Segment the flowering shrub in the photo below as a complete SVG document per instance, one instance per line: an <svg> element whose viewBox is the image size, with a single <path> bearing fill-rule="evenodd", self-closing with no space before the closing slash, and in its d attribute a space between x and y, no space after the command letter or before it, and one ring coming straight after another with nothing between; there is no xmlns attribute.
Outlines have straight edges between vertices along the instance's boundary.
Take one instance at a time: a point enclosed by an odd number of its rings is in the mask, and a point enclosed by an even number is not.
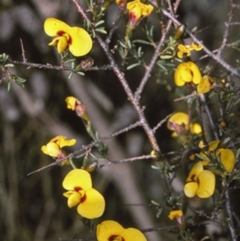
<svg viewBox="0 0 240 241"><path fill-rule="evenodd" d="M207 19L200 18L197 13L209 2L183 1L147 1L142 0L70 1L30 1L32 5L19 3L9 12L0 16L2 26L0 40L7 41L1 44L0 60L1 74L1 102L2 128L0 197L2 225L0 229L6 236L2 241L23 240L80 240L89 239L101 241L216 240L239 240L239 215L238 194L240 176L239 165L240 150L238 114L240 99L239 77L239 51L238 16L240 5L236 0L225 1L223 11L218 10L220 3L215 10L222 13L217 26L212 19L216 17L207 10L201 14ZM8 11L12 2L5 2L2 12ZM194 10L194 22L189 21L193 15L188 15L188 9ZM10 40L8 34L13 28L15 33ZM37 19L41 22L41 27L36 27ZM30 16L29 11L34 5L34 10ZM21 37L20 45L14 44ZM49 142L47 136L55 136ZM178 22L184 18L186 23Z"/></svg>

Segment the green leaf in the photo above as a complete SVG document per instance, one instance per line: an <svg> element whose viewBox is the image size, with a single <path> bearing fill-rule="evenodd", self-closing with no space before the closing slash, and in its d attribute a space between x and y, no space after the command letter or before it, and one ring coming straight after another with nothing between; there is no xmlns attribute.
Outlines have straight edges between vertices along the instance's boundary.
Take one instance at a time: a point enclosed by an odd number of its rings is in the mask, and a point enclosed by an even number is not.
<svg viewBox="0 0 240 241"><path fill-rule="evenodd" d="M11 88L11 84L9 80L7 86L7 91L9 92Z"/></svg>
<svg viewBox="0 0 240 241"><path fill-rule="evenodd" d="M101 25L106 21L103 20L101 20L95 24L95 28L100 25Z"/></svg>
<svg viewBox="0 0 240 241"><path fill-rule="evenodd" d="M76 72L76 73L81 76L85 76L85 74L86 73L80 71Z"/></svg>
<svg viewBox="0 0 240 241"><path fill-rule="evenodd" d="M4 66L4 67L9 68L14 67L14 65L10 63L9 63L5 65Z"/></svg>
<svg viewBox="0 0 240 241"><path fill-rule="evenodd" d="M134 68L142 64L139 62L134 64L133 64L127 67L127 70L133 69Z"/></svg>
<svg viewBox="0 0 240 241"><path fill-rule="evenodd" d="M68 79L72 79L71 78L73 74L73 72L70 72L68 76Z"/></svg>
<svg viewBox="0 0 240 241"><path fill-rule="evenodd" d="M172 59L174 57L171 55L160 55L160 58L163 59Z"/></svg>
<svg viewBox="0 0 240 241"><path fill-rule="evenodd" d="M107 34L106 30L103 28L98 28L96 29L95 30L95 31L103 34Z"/></svg>
<svg viewBox="0 0 240 241"><path fill-rule="evenodd" d="M152 43L148 42L149 41L142 40L138 39L140 40L134 40L133 43L139 43L152 46Z"/></svg>

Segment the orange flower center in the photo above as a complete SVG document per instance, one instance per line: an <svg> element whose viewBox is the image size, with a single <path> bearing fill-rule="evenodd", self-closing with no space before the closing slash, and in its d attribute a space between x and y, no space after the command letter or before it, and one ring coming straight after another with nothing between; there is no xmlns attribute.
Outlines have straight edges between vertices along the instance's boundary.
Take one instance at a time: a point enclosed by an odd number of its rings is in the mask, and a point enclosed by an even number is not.
<svg viewBox="0 0 240 241"><path fill-rule="evenodd" d="M68 38L68 44L72 44L72 39L70 35L65 32L61 30L57 32L58 37L59 36L61 36L65 35L66 36L67 34Z"/></svg>
<svg viewBox="0 0 240 241"><path fill-rule="evenodd" d="M108 239L108 241L125 241L121 236L117 235L111 235Z"/></svg>
<svg viewBox="0 0 240 241"><path fill-rule="evenodd" d="M75 188L74 186L74 191L79 192L81 192L83 189L81 187L77 186ZM86 199L86 195L84 191L83 190L84 194L81 198L80 204L81 203L83 203Z"/></svg>

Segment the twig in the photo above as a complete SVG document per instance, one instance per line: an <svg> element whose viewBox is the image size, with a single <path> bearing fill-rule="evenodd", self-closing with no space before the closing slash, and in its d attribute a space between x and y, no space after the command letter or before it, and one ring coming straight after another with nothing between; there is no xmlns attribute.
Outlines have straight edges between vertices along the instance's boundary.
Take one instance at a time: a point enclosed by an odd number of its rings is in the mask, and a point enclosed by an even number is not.
<svg viewBox="0 0 240 241"><path fill-rule="evenodd" d="M119 164L123 163L136 161L141 160L148 159L152 159L152 156L150 155L143 155L141 156L135 157L123 159L121 160L117 160L109 161L105 164L103 164L99 165L99 169L100 168L111 165L112 164Z"/></svg>
<svg viewBox="0 0 240 241"><path fill-rule="evenodd" d="M109 32L109 33L106 39L105 40L106 44L109 44L111 41L114 31L116 30L121 19L122 15L124 12L122 9L119 13L119 14L117 18L113 24L113 26Z"/></svg>
<svg viewBox="0 0 240 241"><path fill-rule="evenodd" d="M225 29L222 40L222 43L218 50L217 55L217 57L220 57L222 52L226 45L228 36L229 35L229 31L233 16L233 11L232 0L229 0L230 4L230 9L228 15L228 20L225 24Z"/></svg>
<svg viewBox="0 0 240 241"><path fill-rule="evenodd" d="M155 133L159 127L161 127L163 123L165 123L167 120L172 114L172 113L168 115L163 119L153 128L153 132Z"/></svg>
<svg viewBox="0 0 240 241"><path fill-rule="evenodd" d="M23 61L24 63L28 61L27 60L25 55L25 51L22 40L21 38L20 41L21 46Z"/></svg>

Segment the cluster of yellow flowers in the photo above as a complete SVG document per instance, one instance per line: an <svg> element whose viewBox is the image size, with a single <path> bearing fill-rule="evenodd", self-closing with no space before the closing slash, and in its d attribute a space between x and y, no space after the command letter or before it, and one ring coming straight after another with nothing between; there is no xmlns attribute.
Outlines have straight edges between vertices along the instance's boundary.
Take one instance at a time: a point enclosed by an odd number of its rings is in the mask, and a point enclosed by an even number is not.
<svg viewBox="0 0 240 241"><path fill-rule="evenodd" d="M69 208L76 207L78 214L85 218L90 219L98 218L102 216L105 210L105 200L101 193L92 187L92 181L90 173L86 170L77 168L70 171L65 177L62 184L63 188L67 190L67 191L63 193L63 196L67 198L67 204ZM138 241L146 241L146 239L142 232L137 229L133 228L129 228L125 229L120 224L115 221L111 220L104 221L97 226L96 235L98 241L115 240L124 241L122 240L129 241L135 240ZM47 144L42 146L41 149L43 153L50 156L55 158L61 165L68 164L69 160L67 159L67 155L62 148L68 146L73 146L76 142L75 138L68 140L65 136L59 135L50 140ZM86 121L90 120L84 106L78 99L72 96L66 98L67 109L68 108L76 112L76 114L84 120Z"/></svg>
<svg viewBox="0 0 240 241"><path fill-rule="evenodd" d="M206 75L202 77L202 76L198 67L196 64L190 61L186 62L184 62L178 65L178 66L175 71L174 76L174 80L176 85L180 87L185 85L186 84L192 84L197 86L197 91L199 94L203 94L209 92L211 89L212 85L214 82L214 81L210 76Z"/></svg>
<svg viewBox="0 0 240 241"><path fill-rule="evenodd" d="M186 180L186 183L184 187L184 192L187 197L191 198L196 195L201 198L208 198L214 194L215 188L215 174L226 175L232 172L234 168L235 164L236 158L232 150L228 148L224 148L219 140L214 140L207 145L207 149L200 141L199 146L202 150L199 154L201 160L194 164ZM182 112L177 112L168 119L167 126L172 132L173 130L172 137L178 137L183 136L188 133L197 135L201 134L202 130L201 126L197 123L193 123L189 121L189 117L186 113ZM208 168L209 170L205 169Z"/></svg>

